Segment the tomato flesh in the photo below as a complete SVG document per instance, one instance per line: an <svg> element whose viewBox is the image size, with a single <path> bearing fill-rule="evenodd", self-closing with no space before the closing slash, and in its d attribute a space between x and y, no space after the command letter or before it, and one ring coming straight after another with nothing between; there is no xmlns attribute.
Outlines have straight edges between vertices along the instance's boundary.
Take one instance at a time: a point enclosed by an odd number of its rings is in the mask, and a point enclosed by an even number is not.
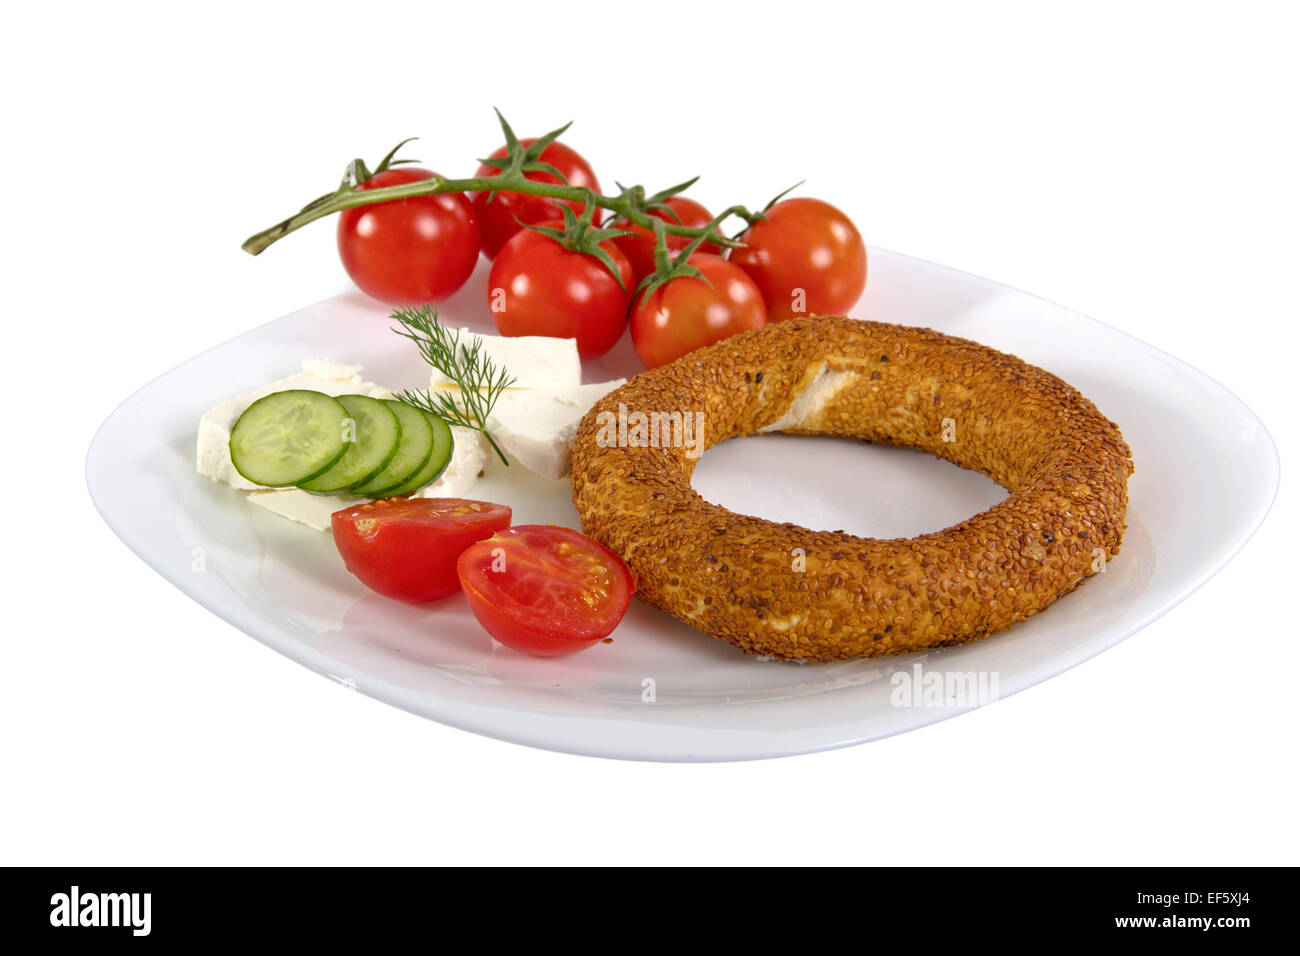
<svg viewBox="0 0 1300 956"><path fill-rule="evenodd" d="M337 244L341 260L351 280L365 293L387 304L418 304L441 301L457 291L473 272L478 256L480 230L471 203L463 194L441 194L379 203L347 209L340 214L337 230ZM431 178L437 174L414 166L400 166L374 175L357 188L361 191L399 185Z"/></svg>
<svg viewBox="0 0 1300 956"><path fill-rule="evenodd" d="M513 649L536 656L558 656L583 650L606 638L622 620L635 590L634 580L625 563L608 548L574 530L552 525L521 525L504 530L467 548L458 559L458 572L465 597L476 618L494 639Z"/></svg>
<svg viewBox="0 0 1300 956"><path fill-rule="evenodd" d="M473 206L480 225L482 251L493 260L509 240L522 228L521 223L534 224L563 217L559 205L567 205L576 213L582 213L583 203L576 201L555 199L501 190L494 195L488 192L477 192L473 198ZM600 187L594 171L582 156L564 143L554 141L540 154L540 160L558 169L572 187L588 187L599 194ZM525 178L537 182L554 184L560 181L552 174L541 170L524 173ZM498 175L501 171L489 165L481 165L476 172L476 178ZM490 160L506 157L506 147L502 146L490 155ZM534 137L520 140L524 148L533 144Z"/></svg>
<svg viewBox="0 0 1300 956"><path fill-rule="evenodd" d="M506 506L460 498L394 498L373 501L335 512L332 516L333 538L346 567L370 589L392 598L418 604L453 595L460 587L456 562L467 547L509 527L512 510Z"/></svg>
<svg viewBox="0 0 1300 956"><path fill-rule="evenodd" d="M766 220L754 224L740 238L746 247L731 250L729 260L742 268L762 291L769 321L779 321L810 314L847 315L861 296L867 282L867 252L861 235L850 219L834 206L813 198L794 198L778 203L765 213Z"/></svg>

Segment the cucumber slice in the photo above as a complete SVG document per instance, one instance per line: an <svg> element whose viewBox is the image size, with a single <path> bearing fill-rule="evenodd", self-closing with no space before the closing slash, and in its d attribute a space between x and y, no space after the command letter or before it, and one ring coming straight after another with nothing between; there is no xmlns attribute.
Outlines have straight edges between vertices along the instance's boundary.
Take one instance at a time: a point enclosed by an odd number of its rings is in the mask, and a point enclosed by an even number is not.
<svg viewBox="0 0 1300 956"><path fill-rule="evenodd" d="M404 483L375 493L374 497L401 497L411 494L438 478L446 469L452 458L454 450L454 439L447 424L440 418L429 413L424 413L430 421L434 435L434 444L432 453L422 469Z"/></svg>
<svg viewBox="0 0 1300 956"><path fill-rule="evenodd" d="M232 462L239 473L249 481L269 487L291 486L308 480L328 469L344 455L348 446L345 441L344 424L349 412L333 397L315 391L294 389L273 393L254 402L244 411L232 428L229 446Z"/></svg>
<svg viewBox="0 0 1300 956"><path fill-rule="evenodd" d="M345 408L351 421L348 437L350 441L344 456L323 473L297 485L304 490L317 493L339 492L363 484L378 475L397 453L401 434L401 427L395 414L383 401L362 395L342 395L336 399Z"/></svg>
<svg viewBox="0 0 1300 956"><path fill-rule="evenodd" d="M382 400L384 404L394 412L401 426L401 436L397 452L381 472L365 483L351 488L349 494L374 498L377 492L403 483L420 471L429 459L434 447L433 429L426 415L416 408L396 400Z"/></svg>

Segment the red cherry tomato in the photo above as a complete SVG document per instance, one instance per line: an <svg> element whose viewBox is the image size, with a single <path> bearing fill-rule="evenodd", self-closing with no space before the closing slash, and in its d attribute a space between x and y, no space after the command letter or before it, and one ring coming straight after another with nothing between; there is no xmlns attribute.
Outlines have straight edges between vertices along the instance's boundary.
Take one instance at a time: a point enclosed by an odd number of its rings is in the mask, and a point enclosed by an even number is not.
<svg viewBox="0 0 1300 956"><path fill-rule="evenodd" d="M863 239L851 220L835 207L814 198L795 198L782 201L766 213L767 221L756 223L740 237L746 248L732 249L729 259L743 269L762 291L770 322L809 314L845 314L855 306L867 282L867 254Z"/></svg>
<svg viewBox="0 0 1300 956"><path fill-rule="evenodd" d="M502 505L457 498L394 498L374 501L335 512L332 516L333 538L347 568L367 586L385 596L409 602L425 602L443 598L460 590L456 563L462 552L474 543L509 527L512 509Z"/></svg>
<svg viewBox="0 0 1300 956"><path fill-rule="evenodd" d="M589 360L606 352L622 337L634 282L631 266L620 250L608 242L601 244L616 264L623 281L623 289L603 263L593 256L566 249L558 241L529 229L523 229L506 244L492 266L488 286L488 303L499 332L505 336L537 335L576 339L580 358ZM544 224L559 228L563 224L553 221Z"/></svg>
<svg viewBox="0 0 1300 956"><path fill-rule="evenodd" d="M480 224L482 251L491 259L495 258L503 247L521 228L520 223L537 224L546 220L561 219L560 204L567 205L576 213L581 213L584 204L574 201L558 200L506 191L499 192L489 201L490 192L480 192L473 195L473 205ZM540 154L540 159L559 170L572 187L589 187L599 194L600 186L593 170L581 155L563 143L553 142ZM525 173L525 179L553 184L559 181L553 174L538 171ZM498 175L500 170L481 164L475 175L479 177ZM504 158L507 149L503 145L490 155L492 159ZM536 139L521 139L522 146L530 146Z"/></svg>
<svg viewBox="0 0 1300 956"><path fill-rule="evenodd" d="M472 612L492 637L510 648L537 656L557 656L583 650L608 636L623 618L635 590L634 580L624 561L606 547L570 528L544 525L518 525L467 548L458 561L459 580Z"/></svg>
<svg viewBox="0 0 1300 956"><path fill-rule="evenodd" d="M715 255L695 253L687 260L708 279L709 284L696 277L680 277L663 284L646 299L643 293L637 293L631 317L631 334L636 351L647 368L654 368L673 361L689 352L744 330L761 327L767 320L760 290L738 266Z"/></svg>
<svg viewBox="0 0 1300 956"><path fill-rule="evenodd" d="M417 197L352 208L341 212L337 230L338 253L349 276L363 292L387 304L418 304L441 301L457 291L470 276L477 260L481 233L470 201L461 193ZM410 166L401 166L376 174L358 187L361 191L432 178L435 172Z"/></svg>
<svg viewBox="0 0 1300 956"><path fill-rule="evenodd" d="M625 220L618 220L613 227L630 231L631 235L618 237L613 240L629 259L634 271L636 282L655 271L655 237L653 231ZM710 224L714 216L702 205L686 196L674 196L664 202L678 215L680 223L674 220L670 214L662 210L650 211L650 215L672 224L695 228L700 228ZM687 237L668 234L666 240L670 252L676 252L693 241ZM722 248L712 243L704 243L696 250L704 253L721 254Z"/></svg>

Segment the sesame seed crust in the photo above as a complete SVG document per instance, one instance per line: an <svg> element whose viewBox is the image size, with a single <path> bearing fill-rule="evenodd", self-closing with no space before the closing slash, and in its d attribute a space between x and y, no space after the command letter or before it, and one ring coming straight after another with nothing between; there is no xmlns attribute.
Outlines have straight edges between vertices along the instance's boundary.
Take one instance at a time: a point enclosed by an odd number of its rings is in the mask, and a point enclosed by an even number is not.
<svg viewBox="0 0 1300 956"><path fill-rule="evenodd" d="M598 401L579 426L572 450L572 493L584 532L622 556L636 576L638 597L705 633L755 655L783 660L828 661L892 654L967 642L1012 626L1069 593L1118 553L1124 532L1131 453L1118 428L1085 397L1055 376L1006 353L927 329L816 315L744 332L638 376ZM610 445L601 428L601 412L616 414L621 403L627 411L704 413L706 446L767 430L850 436L871 442L914 447L985 475L1008 489L1007 499L946 530L909 539L872 539L740 515L706 501L690 487L695 461L684 446Z"/></svg>

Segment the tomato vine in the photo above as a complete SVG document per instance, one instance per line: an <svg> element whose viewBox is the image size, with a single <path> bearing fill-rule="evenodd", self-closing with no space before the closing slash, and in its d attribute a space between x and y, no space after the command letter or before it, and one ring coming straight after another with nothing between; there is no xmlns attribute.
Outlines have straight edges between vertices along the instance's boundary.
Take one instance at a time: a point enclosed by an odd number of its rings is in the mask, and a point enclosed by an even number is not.
<svg viewBox="0 0 1300 956"><path fill-rule="evenodd" d="M554 167L540 159L543 150L568 129L570 123L546 134L525 148L498 109L497 113L506 141L506 157L482 162L501 170L496 176L453 179L438 176L404 184L364 190L359 188L373 173L360 158L349 163L337 190L317 198L291 216L247 238L242 245L243 250L255 256L285 236L325 216L363 205L444 193L509 191L584 204L583 216L567 221L564 240L590 254L599 241L583 234L588 230L598 232L600 240L623 232L602 228L596 209L608 210L607 223L619 218L654 231L666 257L665 236L669 234L693 239L690 249L706 241L721 247L740 248L744 244L721 231L722 220L735 215L750 225L765 218L762 211L750 212L745 206L733 206L705 227L690 227L649 214L667 208L665 201L692 186L698 177L648 196L643 186L622 187L617 195L606 195L589 188L570 186ZM391 150L375 171L412 160L396 160L396 153L410 138ZM562 180L557 183L539 182L525 177L528 172L546 172Z"/></svg>

